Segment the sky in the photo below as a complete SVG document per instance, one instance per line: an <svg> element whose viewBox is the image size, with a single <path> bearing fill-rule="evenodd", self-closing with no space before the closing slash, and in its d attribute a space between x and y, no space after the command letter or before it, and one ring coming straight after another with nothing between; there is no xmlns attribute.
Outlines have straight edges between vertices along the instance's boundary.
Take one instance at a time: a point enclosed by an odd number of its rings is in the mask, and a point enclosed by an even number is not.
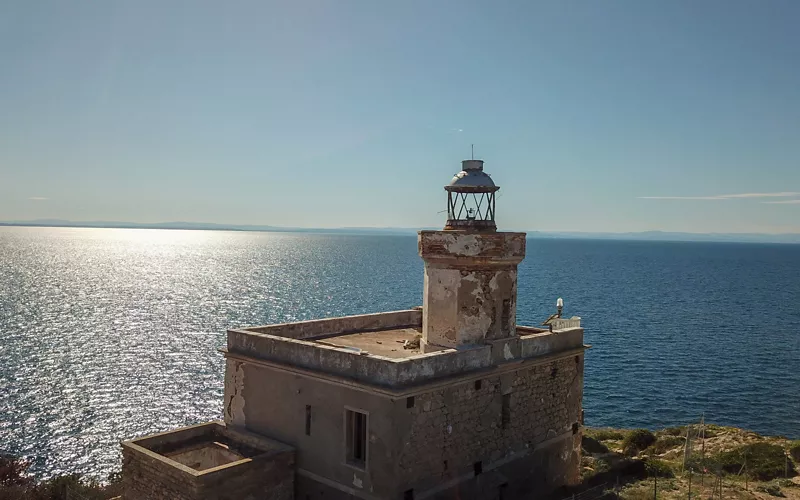
<svg viewBox="0 0 800 500"><path fill-rule="evenodd" d="M793 0L738 0L472 1L464 0L136 1L36 1L0 1L0 220L58 219L144 222L181 221L311 227L436 227L444 224L445 185L473 148L501 189L497 201L497 227L509 230L616 232L645 231L800 233L800 2Z"/></svg>

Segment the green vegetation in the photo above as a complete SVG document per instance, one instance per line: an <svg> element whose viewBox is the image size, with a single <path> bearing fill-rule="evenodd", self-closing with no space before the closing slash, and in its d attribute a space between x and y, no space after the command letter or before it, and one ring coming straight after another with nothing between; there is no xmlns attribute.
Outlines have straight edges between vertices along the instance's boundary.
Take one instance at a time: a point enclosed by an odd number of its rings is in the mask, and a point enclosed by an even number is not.
<svg viewBox="0 0 800 500"><path fill-rule="evenodd" d="M626 455L633 456L653 445L656 441L656 437L651 431L644 429L635 429L625 436L622 443L622 447L623 451Z"/></svg>
<svg viewBox="0 0 800 500"><path fill-rule="evenodd" d="M625 439L625 432L617 429L603 428L588 428L584 430L584 435L592 438L598 441L621 440Z"/></svg>
<svg viewBox="0 0 800 500"><path fill-rule="evenodd" d="M800 440L797 440L790 443L789 447L789 451L790 455L794 461L800 463Z"/></svg>
<svg viewBox="0 0 800 500"><path fill-rule="evenodd" d="M731 450L718 453L712 457L711 462L716 464L725 472L729 474L741 474L744 470L751 477L763 481L767 481L787 475L795 476L795 464L790 464L783 447L778 445L765 442L756 442L740 446Z"/></svg>
<svg viewBox="0 0 800 500"><path fill-rule="evenodd" d="M677 447L682 447L685 443L685 438L680 436L667 434L667 435L658 436L656 442L648 448L648 451L659 455Z"/></svg>
<svg viewBox="0 0 800 500"><path fill-rule="evenodd" d="M663 460L648 458L644 460L646 469L650 477L671 478L675 476L672 466L667 462Z"/></svg>
<svg viewBox="0 0 800 500"><path fill-rule="evenodd" d="M21 459L7 456L0 456L0 500L63 500L77 498L83 500L104 500L121 494L121 486L119 474L116 474L109 478L109 484L103 485L96 481L84 479L77 475L60 476L41 482L35 482L28 474L29 463Z"/></svg>
<svg viewBox="0 0 800 500"><path fill-rule="evenodd" d="M770 483L762 485L756 487L756 491L764 492L772 496L779 497L785 497L785 496L778 485L774 483Z"/></svg>
<svg viewBox="0 0 800 500"><path fill-rule="evenodd" d="M584 452L588 454L594 454L609 453L609 448L598 440L589 436L584 435L582 438L582 442L581 445Z"/></svg>
<svg viewBox="0 0 800 500"><path fill-rule="evenodd" d="M748 430L705 424L705 440L700 438L702 428L698 425L665 428L654 433L644 430L586 429L584 435L582 465L583 484L573 489L575 493L600 485L614 485L603 498L629 500L652 500L656 489L659 500L686 500L691 487L691 499L706 499L722 497L726 500L763 500L773 497L800 500L800 459L800 441L790 441L783 437L762 436ZM686 448L687 430L692 439L690 448ZM684 451L691 453L684 464ZM604 446L609 451L601 452Z"/></svg>

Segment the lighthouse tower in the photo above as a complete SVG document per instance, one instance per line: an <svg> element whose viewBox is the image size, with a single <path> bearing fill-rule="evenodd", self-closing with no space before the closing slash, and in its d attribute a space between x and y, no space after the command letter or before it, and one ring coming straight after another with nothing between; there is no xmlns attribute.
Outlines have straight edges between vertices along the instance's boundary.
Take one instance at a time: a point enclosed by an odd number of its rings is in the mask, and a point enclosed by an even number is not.
<svg viewBox="0 0 800 500"><path fill-rule="evenodd" d="M446 186L448 219L442 231L420 231L418 238L419 253L425 264L422 345L426 352L447 348L464 348L514 336L516 331L517 266L525 256L525 233L497 232L495 219L496 207L495 196L499 188L484 170L482 160L463 160L461 169Z"/></svg>

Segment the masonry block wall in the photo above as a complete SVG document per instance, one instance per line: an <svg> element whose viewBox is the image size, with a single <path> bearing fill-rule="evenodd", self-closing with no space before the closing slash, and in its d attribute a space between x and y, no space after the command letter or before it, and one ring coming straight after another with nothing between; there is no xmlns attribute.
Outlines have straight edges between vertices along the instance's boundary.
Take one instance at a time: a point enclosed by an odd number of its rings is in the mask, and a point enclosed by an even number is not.
<svg viewBox="0 0 800 500"><path fill-rule="evenodd" d="M555 487L579 482L580 443L581 433L580 418L583 381L583 354L547 363L455 385L415 396L410 425L404 429L402 449L396 472L402 490L413 490L417 495L437 489L441 498L498 498L502 489L504 498L519 498Z"/></svg>
<svg viewBox="0 0 800 500"><path fill-rule="evenodd" d="M222 469L210 474L200 475L190 475L176 468L170 467L156 459L123 446L123 468L124 500L255 500L265 498L280 500L290 500L294 498L294 451L288 451L270 456L268 460L254 461L244 466L238 466L229 470Z"/></svg>
<svg viewBox="0 0 800 500"><path fill-rule="evenodd" d="M193 500L199 497L199 492L191 479L177 470L165 467L162 463L145 455L141 455L123 447L123 481L125 494L123 499L128 500Z"/></svg>

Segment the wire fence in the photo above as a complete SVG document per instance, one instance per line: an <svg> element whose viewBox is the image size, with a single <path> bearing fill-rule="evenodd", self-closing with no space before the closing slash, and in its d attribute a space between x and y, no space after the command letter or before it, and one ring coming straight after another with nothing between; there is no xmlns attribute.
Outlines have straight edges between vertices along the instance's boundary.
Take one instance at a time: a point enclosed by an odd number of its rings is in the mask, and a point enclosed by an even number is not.
<svg viewBox="0 0 800 500"><path fill-rule="evenodd" d="M609 488L608 483L603 483L581 492L564 498L561 500L594 500L602 497L606 495Z"/></svg>
<svg viewBox="0 0 800 500"><path fill-rule="evenodd" d="M741 491L753 491L753 482L760 482L756 489L774 496L780 496L780 486L794 486L788 479L796 474L795 465L791 457L789 440L783 439L783 443L735 439L722 449L718 446L709 449L706 442L717 435L716 426L707 426L703 415L698 422L687 424L680 436L684 441L680 467L675 473L675 478L681 480L682 484L679 489L686 488L684 498L719 500L738 497ZM663 492L658 488L659 474L653 474L653 498L658 499Z"/></svg>

